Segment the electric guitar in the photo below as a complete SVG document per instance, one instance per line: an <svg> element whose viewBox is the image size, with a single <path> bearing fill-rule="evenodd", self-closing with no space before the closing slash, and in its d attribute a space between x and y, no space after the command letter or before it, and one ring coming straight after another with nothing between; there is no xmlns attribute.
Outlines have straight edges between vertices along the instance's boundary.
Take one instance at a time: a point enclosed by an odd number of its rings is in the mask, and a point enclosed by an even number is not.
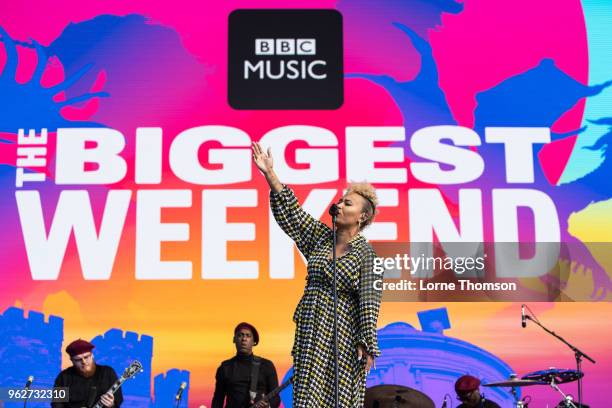
<svg viewBox="0 0 612 408"><path fill-rule="evenodd" d="M124 371L122 375L115 382L107 392L114 394L122 385L126 380L135 376L138 372L142 372L143 370L142 364L138 361L134 360ZM100 399L90 408L105 408Z"/></svg>
<svg viewBox="0 0 612 408"><path fill-rule="evenodd" d="M260 401L268 402L273 398L277 396L280 392L289 386L293 381L293 376L276 388L269 393L258 399L257 399L255 403L250 406L250 408L255 408L257 403L262 402Z"/></svg>

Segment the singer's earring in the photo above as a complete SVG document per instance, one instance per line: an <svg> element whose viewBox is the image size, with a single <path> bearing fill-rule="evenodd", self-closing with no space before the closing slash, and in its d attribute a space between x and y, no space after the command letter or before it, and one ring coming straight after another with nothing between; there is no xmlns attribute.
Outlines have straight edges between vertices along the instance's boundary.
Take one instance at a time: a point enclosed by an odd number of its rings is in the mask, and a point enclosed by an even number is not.
<svg viewBox="0 0 612 408"><path fill-rule="evenodd" d="M361 229L363 224L367 221L362 217L360 217L359 222L359 229Z"/></svg>

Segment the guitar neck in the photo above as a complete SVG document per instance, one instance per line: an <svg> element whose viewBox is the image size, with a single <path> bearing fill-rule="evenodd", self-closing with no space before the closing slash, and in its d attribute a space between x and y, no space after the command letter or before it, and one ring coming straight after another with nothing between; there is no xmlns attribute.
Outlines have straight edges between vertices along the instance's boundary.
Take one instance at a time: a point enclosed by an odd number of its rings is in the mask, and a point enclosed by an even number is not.
<svg viewBox="0 0 612 408"><path fill-rule="evenodd" d="M263 401L268 402L273 398L275 397L282 391L291 384L293 380L293 376L273 390L262 398Z"/></svg>
<svg viewBox="0 0 612 408"><path fill-rule="evenodd" d="M109 390L110 393L115 394L115 393L122 385L125 380L123 377L121 377L115 382Z"/></svg>
<svg viewBox="0 0 612 408"><path fill-rule="evenodd" d="M111 393L114 395L117 390L121 387L123 383L126 379L122 377L118 378L120 379L117 379L107 392L107 393ZM101 401L99 399L94 406L91 408L104 408Z"/></svg>

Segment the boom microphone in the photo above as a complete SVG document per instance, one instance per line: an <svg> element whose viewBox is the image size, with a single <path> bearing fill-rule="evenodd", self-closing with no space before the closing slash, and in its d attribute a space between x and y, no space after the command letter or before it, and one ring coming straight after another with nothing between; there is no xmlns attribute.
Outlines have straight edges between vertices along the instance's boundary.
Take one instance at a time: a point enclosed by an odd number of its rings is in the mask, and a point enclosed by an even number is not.
<svg viewBox="0 0 612 408"><path fill-rule="evenodd" d="M25 389L28 390L29 390L33 382L34 378L32 375L30 375L27 380L26 384L25 385Z"/></svg>
<svg viewBox="0 0 612 408"><path fill-rule="evenodd" d="M441 408L447 408L447 395L445 395L444 398L443 403Z"/></svg>

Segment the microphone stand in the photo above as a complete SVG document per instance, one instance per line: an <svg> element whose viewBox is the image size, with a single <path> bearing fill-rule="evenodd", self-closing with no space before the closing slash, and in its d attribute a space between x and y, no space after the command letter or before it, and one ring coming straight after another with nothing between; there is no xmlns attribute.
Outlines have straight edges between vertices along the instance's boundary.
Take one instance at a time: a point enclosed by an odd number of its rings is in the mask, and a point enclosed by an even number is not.
<svg viewBox="0 0 612 408"><path fill-rule="evenodd" d="M336 219L338 211L337 207L335 205L329 210L332 217L332 248L333 288L334 310L334 372L335 376L334 389L334 407L338 408L339 400L339 360L338 337L338 305L337 282L336 248L337 240L337 234Z"/></svg>
<svg viewBox="0 0 612 408"><path fill-rule="evenodd" d="M529 314L525 314L525 318L535 323L545 331L562 342L566 345L574 352L578 374L578 402L581 407L582 405L582 377L583 377L581 369L582 361L583 356L593 364L597 363L593 359L576 347L571 344L562 337L558 335L544 326L538 321L533 319Z"/></svg>
<svg viewBox="0 0 612 408"><path fill-rule="evenodd" d="M29 393L28 391L30 390L33 380L33 376L29 376L28 380L25 387L25 391L28 392L24 401L24 408L28 407L27 406L28 401L30 397L29 398Z"/></svg>
<svg viewBox="0 0 612 408"><path fill-rule="evenodd" d="M185 386L184 388L182 383L180 388L178 392L175 397L175 407L178 408L180 407L181 399L182 401L182 395L186 387Z"/></svg>

